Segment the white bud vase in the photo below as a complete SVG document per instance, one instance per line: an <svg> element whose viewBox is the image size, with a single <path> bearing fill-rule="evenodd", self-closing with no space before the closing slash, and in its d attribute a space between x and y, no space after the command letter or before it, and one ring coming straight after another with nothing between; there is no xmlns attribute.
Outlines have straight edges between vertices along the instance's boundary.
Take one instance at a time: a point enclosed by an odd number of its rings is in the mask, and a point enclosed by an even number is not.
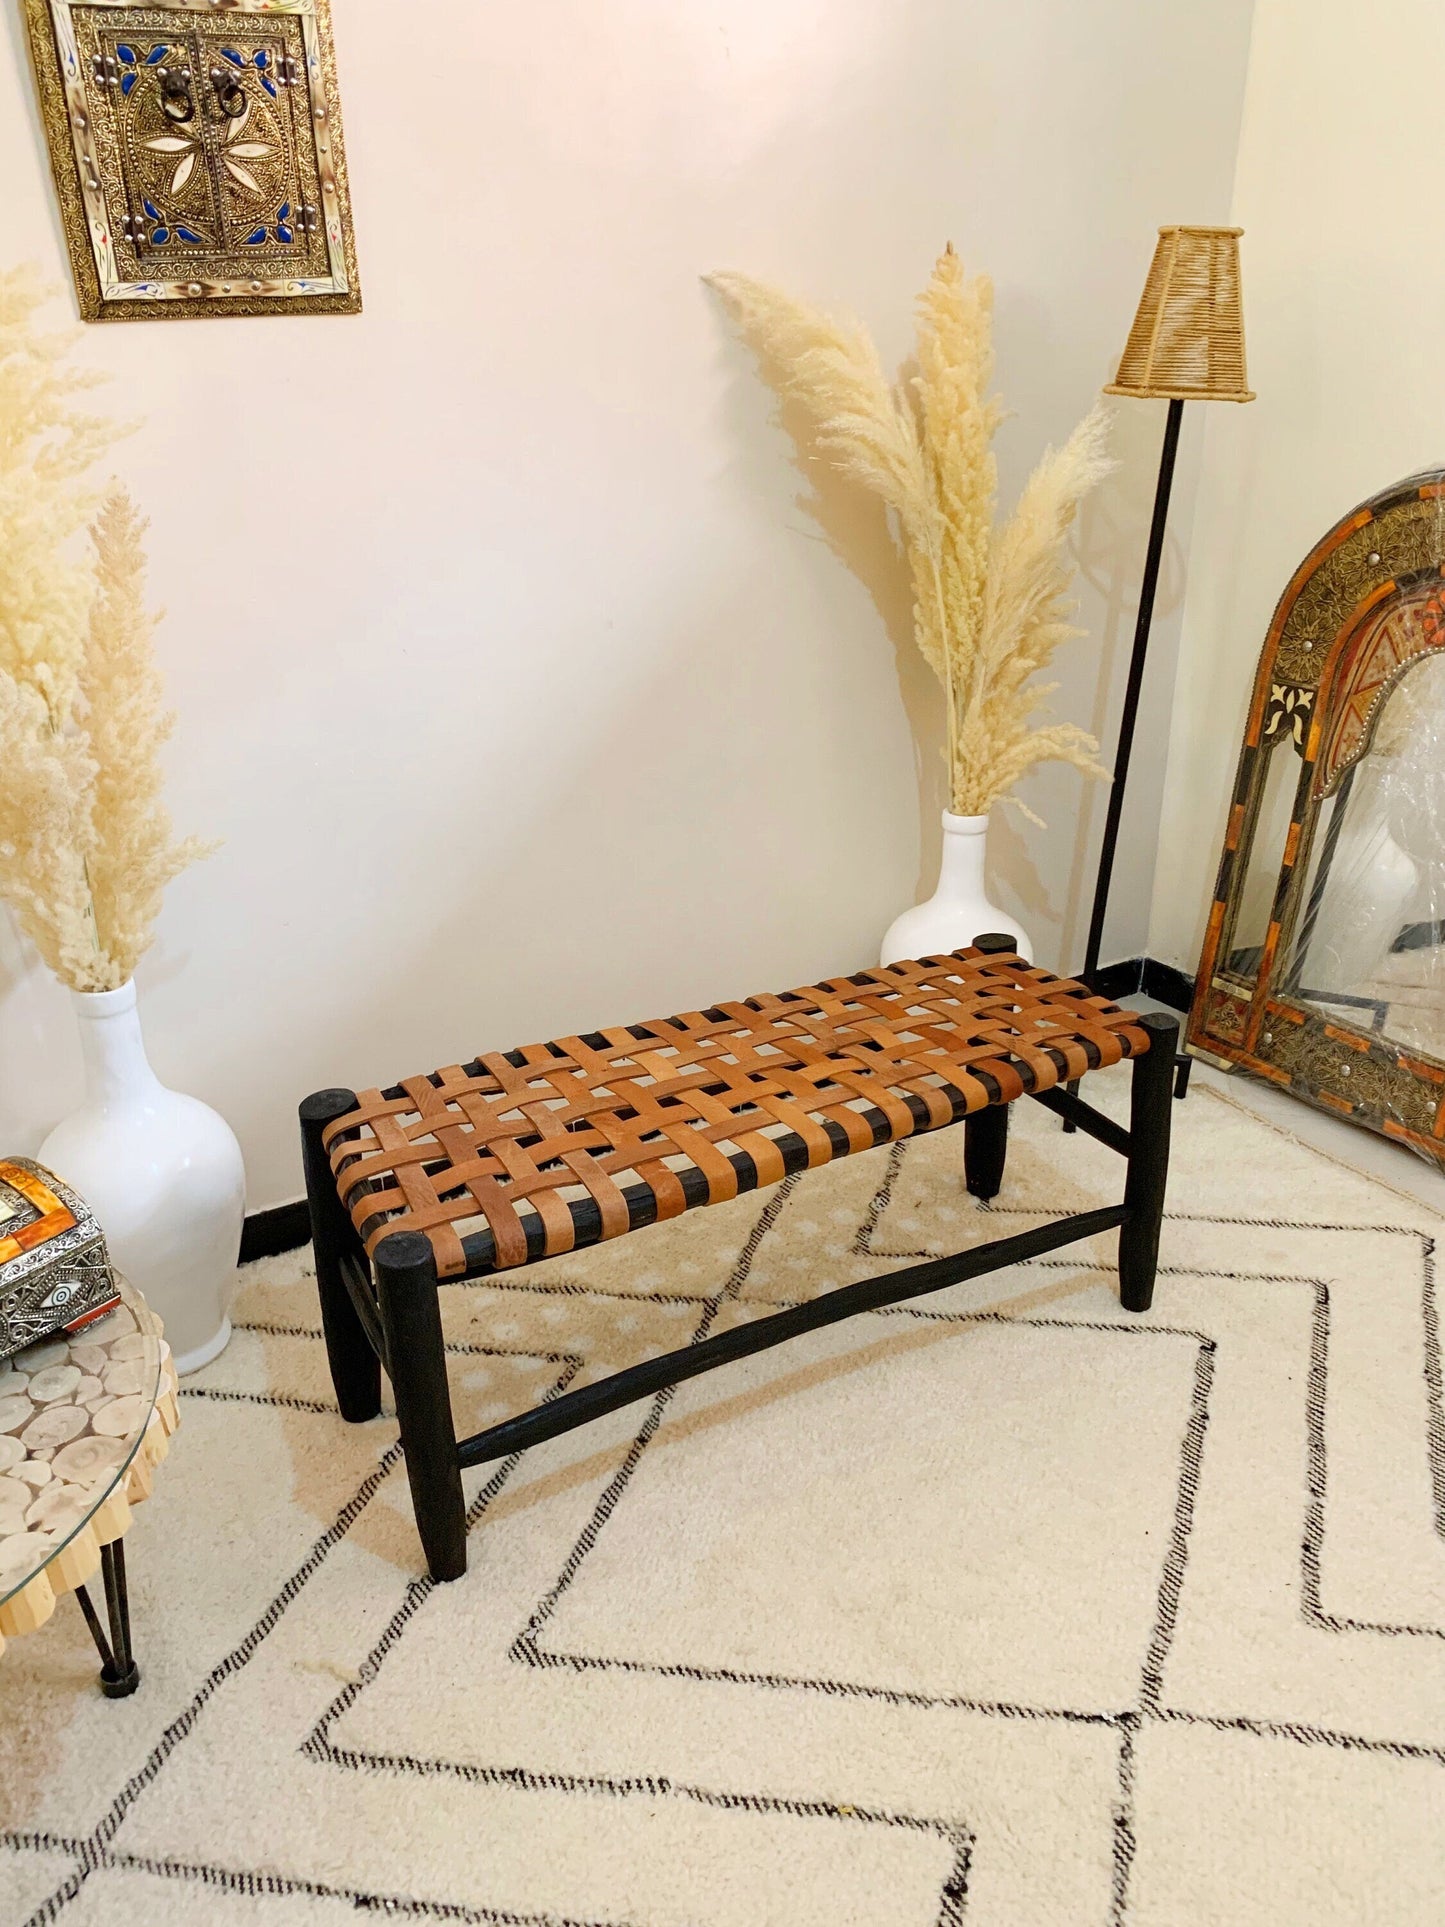
<svg viewBox="0 0 1445 1927"><path fill-rule="evenodd" d="M132 981L113 991L71 993L80 1033L87 1092L83 1105L51 1131L38 1158L74 1187L94 1210L113 1261L162 1319L179 1373L195 1371L218 1355L231 1335L226 1309L238 1255L245 1201L244 1167L239 1146L229 1126L205 1103L162 1086L147 1061Z"/></svg>
<svg viewBox="0 0 1445 1927"><path fill-rule="evenodd" d="M890 926L882 943L881 964L947 953L971 944L981 934L996 932L1013 934L1019 955L1032 963L1032 946L1018 919L994 906L986 894L984 873L988 815L959 816L943 811L943 845L938 886L930 899L902 913Z"/></svg>

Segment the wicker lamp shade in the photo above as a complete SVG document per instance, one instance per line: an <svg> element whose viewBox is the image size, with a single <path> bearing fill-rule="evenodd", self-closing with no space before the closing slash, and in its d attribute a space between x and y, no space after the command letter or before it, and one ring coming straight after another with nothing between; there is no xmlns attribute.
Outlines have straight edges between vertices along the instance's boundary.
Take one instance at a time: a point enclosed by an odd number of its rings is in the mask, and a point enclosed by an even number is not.
<svg viewBox="0 0 1445 1927"><path fill-rule="evenodd" d="M1246 402L1255 398L1247 385L1237 228L1162 226L1145 287L1114 382L1106 386L1105 393L1139 398L1210 399Z"/></svg>

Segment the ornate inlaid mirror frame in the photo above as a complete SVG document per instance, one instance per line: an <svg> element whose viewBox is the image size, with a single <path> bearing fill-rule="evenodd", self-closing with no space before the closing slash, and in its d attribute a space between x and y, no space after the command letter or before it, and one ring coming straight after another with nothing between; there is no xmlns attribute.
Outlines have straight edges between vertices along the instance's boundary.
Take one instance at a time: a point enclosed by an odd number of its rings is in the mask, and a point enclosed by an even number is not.
<svg viewBox="0 0 1445 1927"><path fill-rule="evenodd" d="M80 310L86 320L138 320L232 314L357 312L360 300L327 0L168 0L162 5L134 5L122 0L24 0L41 103Z"/></svg>
<svg viewBox="0 0 1445 1927"><path fill-rule="evenodd" d="M1260 658L1189 1023L1188 1042L1199 1055L1267 1079L1312 1103L1445 1161L1445 930L1436 885L1445 865L1445 825L1431 778L1442 763L1445 719L1445 471L1406 480L1361 505L1334 527L1304 560L1280 598Z"/></svg>

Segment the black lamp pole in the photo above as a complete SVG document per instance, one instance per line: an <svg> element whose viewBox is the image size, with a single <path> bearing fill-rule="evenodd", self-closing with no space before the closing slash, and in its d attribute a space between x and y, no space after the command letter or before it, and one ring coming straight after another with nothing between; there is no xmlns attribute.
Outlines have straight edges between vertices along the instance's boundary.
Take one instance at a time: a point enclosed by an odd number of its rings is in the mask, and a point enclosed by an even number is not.
<svg viewBox="0 0 1445 1927"><path fill-rule="evenodd" d="M1137 717L1159 573L1184 400L1171 397L1169 403L1133 645L1125 693L1082 975L1094 988Z"/></svg>

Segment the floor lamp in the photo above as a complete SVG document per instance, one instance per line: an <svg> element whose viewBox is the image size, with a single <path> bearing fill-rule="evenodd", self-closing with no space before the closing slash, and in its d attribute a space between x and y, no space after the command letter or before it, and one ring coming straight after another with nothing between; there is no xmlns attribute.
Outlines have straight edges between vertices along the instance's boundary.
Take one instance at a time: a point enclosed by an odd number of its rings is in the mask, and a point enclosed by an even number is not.
<svg viewBox="0 0 1445 1927"><path fill-rule="evenodd" d="M1107 394L1141 399L1167 398L1169 404L1137 617L1082 975L1094 988L1146 658L1184 401L1193 399L1247 402L1255 398L1247 386L1237 228L1162 226L1146 283L1114 382L1103 391Z"/></svg>

